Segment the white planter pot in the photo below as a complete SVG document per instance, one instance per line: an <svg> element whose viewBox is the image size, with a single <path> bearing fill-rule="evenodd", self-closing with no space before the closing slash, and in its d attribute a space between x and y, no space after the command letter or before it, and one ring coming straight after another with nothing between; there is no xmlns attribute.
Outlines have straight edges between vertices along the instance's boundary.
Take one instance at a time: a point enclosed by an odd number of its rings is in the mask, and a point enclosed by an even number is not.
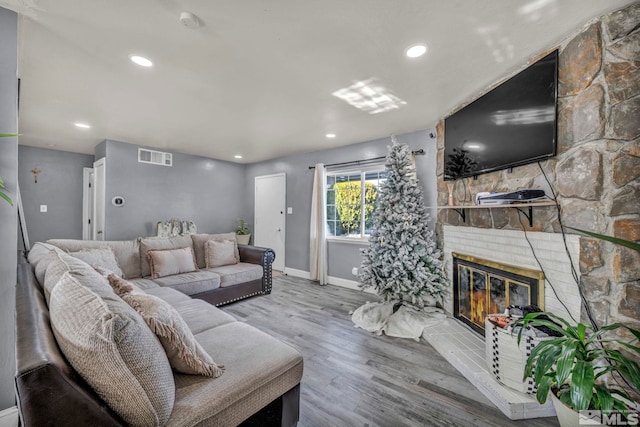
<svg viewBox="0 0 640 427"><path fill-rule="evenodd" d="M248 245L250 241L251 235L252 234L249 234L245 235L236 235L237 243L239 244Z"/></svg>
<svg viewBox="0 0 640 427"><path fill-rule="evenodd" d="M559 423L561 427L576 427L586 423L584 422L581 424L579 421L579 413L571 408L570 408L563 403L550 391L549 395L552 401ZM598 425L602 426L604 424L594 424L590 423L589 425Z"/></svg>

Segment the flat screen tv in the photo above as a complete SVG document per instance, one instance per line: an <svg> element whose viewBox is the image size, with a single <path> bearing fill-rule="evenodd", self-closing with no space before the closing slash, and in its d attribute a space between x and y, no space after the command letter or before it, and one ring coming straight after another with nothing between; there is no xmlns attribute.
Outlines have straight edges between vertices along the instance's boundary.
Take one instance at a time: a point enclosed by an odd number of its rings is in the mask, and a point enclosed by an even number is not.
<svg viewBox="0 0 640 427"><path fill-rule="evenodd" d="M556 50L445 119L445 135L444 180L451 180L468 177L534 162L554 156L556 151L557 91L557 75L558 51Z"/></svg>

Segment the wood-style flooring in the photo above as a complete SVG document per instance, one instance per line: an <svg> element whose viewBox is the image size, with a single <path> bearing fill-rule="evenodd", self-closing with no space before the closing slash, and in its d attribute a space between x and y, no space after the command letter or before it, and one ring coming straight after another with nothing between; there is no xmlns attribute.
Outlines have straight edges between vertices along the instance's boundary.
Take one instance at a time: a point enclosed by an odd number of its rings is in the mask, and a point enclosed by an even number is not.
<svg viewBox="0 0 640 427"><path fill-rule="evenodd" d="M304 358L304 373L301 386L300 427L335 426L558 426L556 418L513 421L505 416L433 348L423 339L419 341L375 335L354 327L349 313L368 301L378 300L374 295L330 285L322 286L308 280L282 275L274 278L272 295L255 297L225 306L223 310L289 344L299 350Z"/></svg>

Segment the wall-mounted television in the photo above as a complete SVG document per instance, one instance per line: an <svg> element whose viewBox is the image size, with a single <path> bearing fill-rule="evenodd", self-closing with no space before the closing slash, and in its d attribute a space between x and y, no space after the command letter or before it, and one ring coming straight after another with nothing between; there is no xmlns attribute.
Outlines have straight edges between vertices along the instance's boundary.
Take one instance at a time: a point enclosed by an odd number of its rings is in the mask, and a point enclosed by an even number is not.
<svg viewBox="0 0 640 427"><path fill-rule="evenodd" d="M554 156L556 151L557 93L558 51L556 50L445 119L445 133L444 180L451 180L475 176L489 172L511 168L545 159Z"/></svg>

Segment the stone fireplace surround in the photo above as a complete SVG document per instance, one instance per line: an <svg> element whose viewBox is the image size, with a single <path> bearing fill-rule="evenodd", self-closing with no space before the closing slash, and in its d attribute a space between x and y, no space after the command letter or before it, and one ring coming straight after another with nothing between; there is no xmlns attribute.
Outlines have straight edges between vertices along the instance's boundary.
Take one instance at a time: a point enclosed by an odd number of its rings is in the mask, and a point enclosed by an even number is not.
<svg viewBox="0 0 640 427"><path fill-rule="evenodd" d="M512 191L524 188L542 188L551 196L551 190L540 169L544 170L558 196L563 224L635 241L640 240L640 121L640 51L636 48L640 35L640 2L628 7L593 20L557 46L550 46L549 51L559 47L559 68L557 156L543 162L514 168L513 173L499 171L482 175L476 180L467 179L454 181L453 203L459 206L469 202L480 191ZM621 322L640 328L640 256L633 251L571 233L567 237L568 246L580 277L580 284L598 325ZM451 277L451 252L455 251L509 264L539 269L527 243L520 240L523 234L517 211L507 208L470 209L465 222L453 209L439 209L436 228L439 247L443 248L447 273ZM484 362L484 339L456 319L448 319L442 327L425 329L423 336L511 419L520 419L554 415L553 409L540 405L531 397L502 387L489 373ZM535 208L535 221L526 229L548 277L577 320L587 321L575 283L569 272L569 262L563 247L558 244L560 226L555 207ZM443 120L437 124L438 158L437 162L438 190L438 206L448 206L449 190L443 176L445 126ZM547 283L545 287L545 309L568 318L565 311L555 298ZM445 301L445 309L453 313L451 297ZM532 62L549 52L541 52Z"/></svg>

